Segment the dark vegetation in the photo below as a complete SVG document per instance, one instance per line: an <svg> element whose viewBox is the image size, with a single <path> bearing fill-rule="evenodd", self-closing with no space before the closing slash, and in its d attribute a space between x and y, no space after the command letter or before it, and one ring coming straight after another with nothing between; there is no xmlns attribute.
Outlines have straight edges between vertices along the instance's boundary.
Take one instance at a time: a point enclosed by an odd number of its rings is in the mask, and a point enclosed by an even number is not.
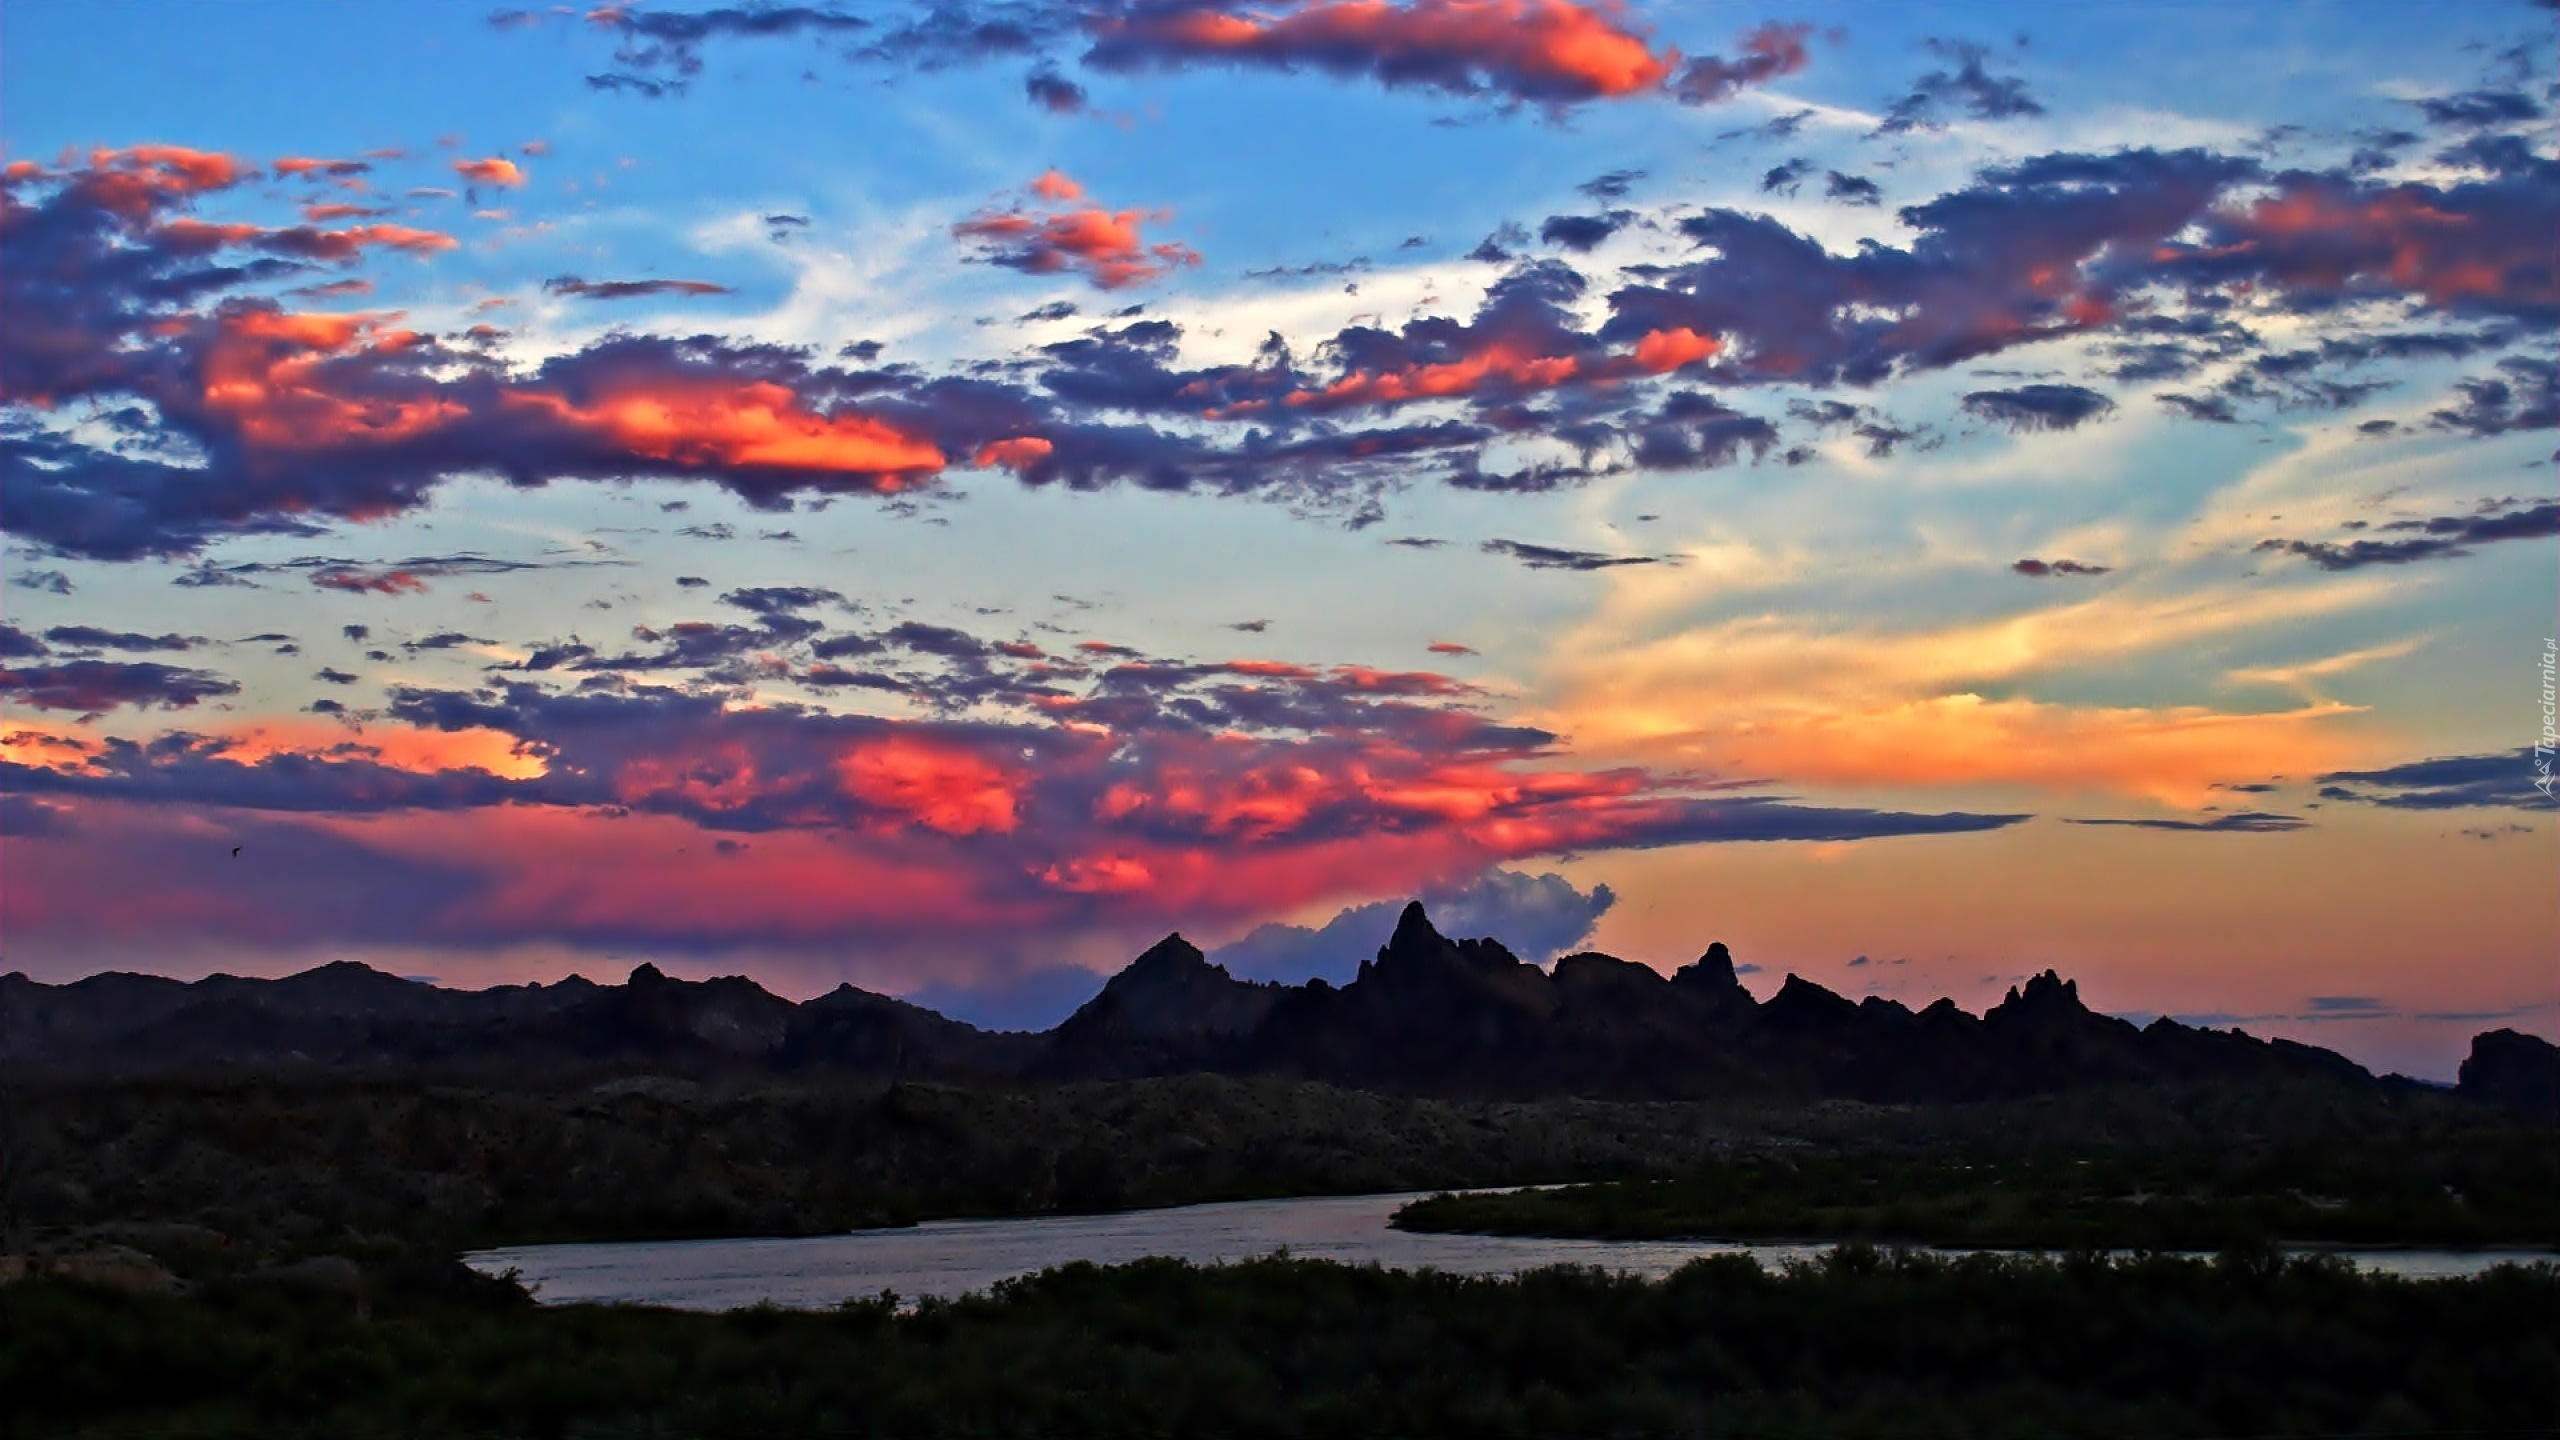
<svg viewBox="0 0 2560 1440"><path fill-rule="evenodd" d="M1951 1262L1849 1246L1780 1274L1735 1257L1701 1261L1658 1283L1561 1268L1498 1282L1277 1259L1203 1270L1178 1261L1059 1268L956 1303L855 1301L832 1313L532 1307L506 1285L411 1282L355 1316L345 1298L276 1286L216 1285L179 1299L45 1280L0 1289L0 1430L23 1436L1435 1435L2174 1436L2545 1433L2560 1408L2560 1270L2504 1266L2472 1279L2416 1283L2360 1275L2343 1262L2235 1252L2215 1260L1973 1257Z"/></svg>
<svg viewBox="0 0 2560 1440"><path fill-rule="evenodd" d="M1436 1196L1404 1207L1393 1223L1414 1230L1620 1239L1705 1238L1851 1238L1953 1247L2218 1249L2253 1244L2560 1246L2560 1142L2544 1127L2468 1126L2457 1130L2332 1139L2316 1144L2237 1140L2209 1147L2028 1149L1960 1146L1937 1150L1795 1157L1777 1153L1713 1164L1683 1176L1510 1192Z"/></svg>

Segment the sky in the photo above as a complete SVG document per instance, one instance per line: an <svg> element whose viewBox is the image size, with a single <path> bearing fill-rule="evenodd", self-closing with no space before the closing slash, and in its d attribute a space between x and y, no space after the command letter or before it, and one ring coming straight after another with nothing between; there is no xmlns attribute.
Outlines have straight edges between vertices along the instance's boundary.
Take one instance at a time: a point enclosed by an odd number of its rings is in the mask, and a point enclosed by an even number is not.
<svg viewBox="0 0 2560 1440"><path fill-rule="evenodd" d="M1722 940L1763 994L1791 972L1849 994L1981 1006L2053 967L2098 1008L2308 1039L2376 1067L2447 1080L2479 1029L2560 1034L2560 869L2550 788L2560 227L2551 4L1616 4L1590 0L1000 0L723 8L58 2L11 5L0 35L0 533L0 966L57 982L104 969L278 975L339 958L464 986L585 975L743 973L795 998L851 982L993 1025L1045 1026L1170 929L1255 979L1346 978L1408 897L1535 960L1590 947L1672 969Z"/></svg>

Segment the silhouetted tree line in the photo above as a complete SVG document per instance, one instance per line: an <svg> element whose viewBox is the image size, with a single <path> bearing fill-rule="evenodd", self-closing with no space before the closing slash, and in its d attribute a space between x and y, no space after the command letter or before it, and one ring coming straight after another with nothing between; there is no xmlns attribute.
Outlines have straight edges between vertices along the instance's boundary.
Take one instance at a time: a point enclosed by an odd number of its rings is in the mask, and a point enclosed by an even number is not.
<svg viewBox="0 0 2560 1440"><path fill-rule="evenodd" d="M512 1287L424 1263L383 1270L368 1320L355 1318L345 1296L217 1282L186 1296L145 1296L46 1280L0 1288L0 1433L18 1436L1410 1435L2213 1436L2549 1432L2560 1368L2560 1269L2504 1266L2470 1279L2415 1282L2359 1274L2344 1262L2236 1250L2210 1262L2166 1257L1942 1260L1854 1245L1775 1274L1739 1256L1702 1260L1657 1283L1563 1267L1500 1281L1279 1258L1210 1269L1175 1261L1058 1268L958 1302L852 1301L833 1314L748 1310L713 1316L628 1307L536 1308Z"/></svg>

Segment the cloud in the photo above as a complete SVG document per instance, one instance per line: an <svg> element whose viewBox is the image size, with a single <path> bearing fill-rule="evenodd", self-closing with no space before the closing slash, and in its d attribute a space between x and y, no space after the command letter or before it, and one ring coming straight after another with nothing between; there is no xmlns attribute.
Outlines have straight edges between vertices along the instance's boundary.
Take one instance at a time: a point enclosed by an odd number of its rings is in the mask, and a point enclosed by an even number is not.
<svg viewBox="0 0 2560 1440"><path fill-rule="evenodd" d="M1813 167L1812 161L1803 157L1793 157L1766 171L1759 182L1759 190L1765 194L1782 194L1792 196Z"/></svg>
<svg viewBox="0 0 2560 1440"><path fill-rule="evenodd" d="M1961 403L1965 412L2020 433L2070 430L2094 419L2102 419L2115 412L2114 402L2094 390L2075 385L2033 384L2010 390L1975 391L1965 395Z"/></svg>
<svg viewBox="0 0 2560 1440"><path fill-rule="evenodd" d="M1209 958L1243 979L1298 984L1318 977L1336 985L1347 984L1393 931L1406 901L1420 897L1432 912L1436 927L1452 937L1492 936L1530 963L1544 964L1583 945L1617 898L1605 883L1584 891L1554 873L1535 875L1494 866L1460 885L1433 886L1417 896L1398 895L1344 908L1320 927L1268 922L1236 941L1210 952Z"/></svg>
<svg viewBox="0 0 2560 1440"><path fill-rule="evenodd" d="M2156 395L2155 399L2189 419L2220 424L2237 424L2238 418L2227 400L2218 396L2195 396L2181 393L2166 392Z"/></svg>
<svg viewBox="0 0 2560 1440"><path fill-rule="evenodd" d="M1808 24L1785 24L1770 22L1745 34L1739 42L1739 58L1731 61L1710 55L1692 60L1671 83L1672 93L1685 105L1717 104L1732 98L1743 89L1802 71L1808 62L1804 41L1813 28Z"/></svg>
<svg viewBox="0 0 2560 1440"><path fill-rule="evenodd" d="M2340 572L2378 565L2395 565L2468 556L2475 545L2515 539L2548 539L2560 535L2560 502L2543 502L2530 507L2495 513L2432 517L2427 519L2388 522L2383 530L2406 532L2406 539L2357 539L2343 543L2292 539L2267 539L2252 547L2254 552L2279 552L2302 556L2324 571Z"/></svg>
<svg viewBox="0 0 2560 1440"><path fill-rule="evenodd" d="M908 677L928 693L977 694L1013 718L888 719L734 700L644 684L566 694L514 679L472 691L396 687L381 718L356 737L327 722L84 742L74 756L0 766L8 790L66 802L105 848L57 856L39 878L9 867L12 927L95 926L108 867L158 850L176 815L214 806L247 824L277 816L353 847L341 864L416 876L436 904L341 916L233 902L228 934L309 939L404 935L404 944L644 938L671 946L841 945L846 934L919 937L1237 922L1348 893L1403 893L1532 855L1726 841L1851 839L2000 828L2024 817L1822 808L1641 771L1557 769L1554 736L1477 714L1470 689L1441 675L1251 661L1172 663L1103 645L1073 672L955 631L908 622L878 638L937 663ZM127 932L188 911L201 883L179 864ZM678 851L746 835L755 847L709 886Z"/></svg>
<svg viewBox="0 0 2560 1440"><path fill-rule="evenodd" d="M2320 776L2323 799L2403 810L2432 810L2466 808L2548 809L2554 804L2551 794L2540 786L2549 771L2537 768L2537 753L2530 746L2516 751L2429 759L2376 770L2334 771Z"/></svg>
<svg viewBox="0 0 2560 1440"><path fill-rule="evenodd" d="M146 662L114 662L88 660L42 665L12 665L0 668L0 692L18 704L40 709L101 713L122 707L174 709L191 708L203 700L240 693L238 684L206 671Z"/></svg>
<svg viewBox="0 0 2560 1440"><path fill-rule="evenodd" d="M2049 562L2032 557L2015 561L2010 568L2017 574L2037 578L2052 576L2097 576L2111 573L2112 567L2085 563L2068 559L2059 559Z"/></svg>
<svg viewBox="0 0 2560 1440"><path fill-rule="evenodd" d="M1398 7L1359 0L1311 0L1283 10L1152 8L1093 14L1085 22L1093 43L1081 59L1087 67L1122 74L1217 62L1282 70L1315 69L1335 76L1463 96L1494 95L1509 101L1558 105L1658 91L1671 70L1675 52L1656 52L1608 8L1565 0L1416 0Z"/></svg>
<svg viewBox="0 0 2560 1440"><path fill-rule="evenodd" d="M573 275L560 275L545 281L542 288L548 293L592 300L612 300L670 295L697 296L735 294L731 287L698 280L661 279L590 282Z"/></svg>
<svg viewBox="0 0 2560 1440"><path fill-rule="evenodd" d="M2117 826L2197 833L2277 833L2309 828L2309 822L2294 816L2260 812L2236 812L2213 817L2208 820L2079 818L2069 819L2065 823L2089 826Z"/></svg>
<svg viewBox="0 0 2560 1440"><path fill-rule="evenodd" d="M1846 204L1872 207L1881 205L1882 191L1876 183L1866 178L1847 174L1837 170L1826 171L1825 198Z"/></svg>
<svg viewBox="0 0 2560 1440"><path fill-rule="evenodd" d="M55 645L78 649L110 649L135 652L187 651L202 642L202 637L191 637L174 633L154 635L136 632L114 631L87 625L58 625L45 630L45 639Z"/></svg>
<svg viewBox="0 0 2560 1440"><path fill-rule="evenodd" d="M1577 191L1598 202L1606 203L1624 199L1633 189L1635 182L1646 178L1648 172L1632 169L1613 169L1575 187Z"/></svg>
<svg viewBox="0 0 2560 1440"><path fill-rule="evenodd" d="M524 172L515 162L504 157L452 161L452 169L466 181L476 184L489 184L507 188L521 187L525 180Z"/></svg>
<svg viewBox="0 0 2560 1440"><path fill-rule="evenodd" d="M2294 1018L2307 1021L2355 1020L2392 1018L2399 1014L2395 1006L2379 997L2347 995L2316 995L2306 997L2307 1010Z"/></svg>
<svg viewBox="0 0 2560 1440"><path fill-rule="evenodd" d="M1095 205L1067 204L1082 197L1082 187L1053 169L1028 187L1040 199L1060 205L1046 211L1017 203L1003 209L989 208L952 226L953 236L977 246L976 259L1031 274L1080 273L1106 292L1159 279L1177 268L1201 264L1199 253L1178 242L1147 242L1143 232L1146 223L1170 218L1171 211L1107 210Z"/></svg>
<svg viewBox="0 0 2560 1440"><path fill-rule="evenodd" d="M2560 428L2560 363L2527 356L2508 356L2497 363L2507 378L2475 377L2455 382L2460 403L2431 412L2429 424L2436 429L2458 430L2480 439L2516 431Z"/></svg>
<svg viewBox="0 0 2560 1440"><path fill-rule="evenodd" d="M1559 246L1577 253L1587 253L1634 219L1631 211L1613 211L1596 215L1558 215L1548 217L1540 226L1539 237L1542 242Z"/></svg>
<svg viewBox="0 0 2560 1440"><path fill-rule="evenodd" d="M1995 120L2040 116L2047 112L2017 77L1990 75L1985 62L1991 57L1988 48L1973 42L1931 39L1926 46L1956 68L1935 70L1920 76L1909 93L1892 103L1878 129L1879 135L1941 129L1958 112L1976 119Z"/></svg>
<svg viewBox="0 0 2560 1440"><path fill-rule="evenodd" d="M2430 124L2463 129L2478 129L2537 120L2545 114L2543 108L2528 96L2518 91L2476 90L2443 97L2414 101Z"/></svg>
<svg viewBox="0 0 2560 1440"><path fill-rule="evenodd" d="M1066 78L1052 65L1043 64L1026 75L1024 83L1026 96L1034 105L1053 114L1069 115L1082 113L1088 106L1088 96L1084 87Z"/></svg>
<svg viewBox="0 0 2560 1440"><path fill-rule="evenodd" d="M1645 565L1661 563L1661 556L1613 556L1600 553L1501 539L1488 539L1478 547L1486 553L1507 556L1532 569L1561 569L1579 571L1590 571L1630 565Z"/></svg>

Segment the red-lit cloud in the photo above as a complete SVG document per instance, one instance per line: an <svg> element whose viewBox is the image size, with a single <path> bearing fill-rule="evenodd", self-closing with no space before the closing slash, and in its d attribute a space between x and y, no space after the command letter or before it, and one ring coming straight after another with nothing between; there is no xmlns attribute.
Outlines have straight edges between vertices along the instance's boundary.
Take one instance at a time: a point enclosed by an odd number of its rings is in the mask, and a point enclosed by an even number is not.
<svg viewBox="0 0 2560 1440"><path fill-rule="evenodd" d="M1085 274L1099 289L1110 290L1158 279L1176 267L1199 265L1202 257L1188 246L1173 242L1148 243L1142 232L1146 223L1170 218L1171 211L1106 210L1098 206L1072 204L1084 194L1077 183L1053 169L1038 177L1029 188L1036 197L1066 207L1044 211L1017 206L1001 210L990 209L952 226L954 237L977 244L983 261L1032 274L1053 274L1071 270Z"/></svg>
<svg viewBox="0 0 2560 1440"><path fill-rule="evenodd" d="M1547 733L1487 719L1469 687L1437 673L1247 660L1198 664L1135 658L1097 672L1050 663L1035 646L990 646L960 632L907 624L851 650L934 657L942 672L907 675L920 694L948 686L1021 719L904 720L752 706L655 687L581 693L510 684L488 692L398 690L388 719L356 733L300 721L137 743L116 739L13 745L0 776L56 814L43 896L7 890L11 926L141 925L86 912L120 886L131 856L90 849L76 837L176 833L211 806L231 828L346 847L311 883L386 884L405 874L413 898L373 920L298 916L280 898L235 912L185 901L183 866L164 900L221 939L348 938L347 926L411 926L419 943L642 938L673 946L836 943L870 925L960 938L1010 927L1227 922L1349 892L1410 887L1502 860L1557 852L1721 840L1837 839L1994 828L2015 817L1898 814L1810 807L1632 767L1576 768ZM754 837L752 851L724 862L720 903L672 858L719 835ZM737 645L789 655L808 633L772 629Z"/></svg>
<svg viewBox="0 0 2560 1440"><path fill-rule="evenodd" d="M1390 86L1412 86L1460 94L1497 93L1523 101L1561 103L1638 95L1659 89L1679 59L1676 50L1656 50L1629 25L1621 5L1570 0L1418 0L1406 5L1380 0L1313 0L1300 5L1255 11L1172 9L1090 20L1093 45L1083 60L1097 69L1130 71L1218 61L1283 69L1309 67L1344 76L1367 76Z"/></svg>
<svg viewBox="0 0 2560 1440"><path fill-rule="evenodd" d="M491 184L506 188L520 187L525 181L524 171L512 161L503 157L489 157L481 159L458 160L452 163L453 170L465 180L477 184Z"/></svg>

